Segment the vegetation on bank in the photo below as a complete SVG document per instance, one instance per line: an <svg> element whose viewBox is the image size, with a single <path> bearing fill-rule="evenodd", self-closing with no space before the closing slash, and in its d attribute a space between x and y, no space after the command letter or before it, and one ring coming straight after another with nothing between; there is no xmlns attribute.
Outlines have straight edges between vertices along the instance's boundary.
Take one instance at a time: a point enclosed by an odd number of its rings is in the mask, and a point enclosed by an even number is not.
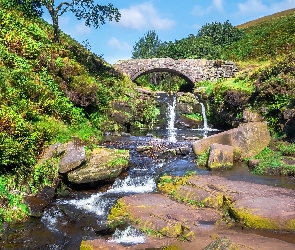
<svg viewBox="0 0 295 250"><path fill-rule="evenodd" d="M26 14L16 10L0 8L0 155L0 170L1 174L0 185L0 221L21 220L28 214L22 202L22 196L26 194L35 193L45 185L53 185L58 175L56 162L47 161L37 166L38 160L46 146L56 142L65 142L70 140L74 137L79 139L84 143L92 144L101 138L103 131L112 131L124 129L124 125L114 121L111 111L113 103L118 100L129 104L132 98L138 100L132 112L137 109L137 105L141 105L141 112L131 122L141 127L143 122L147 125L154 120L156 113L149 111L155 109L152 103L142 103L134 89L135 85L126 77L117 72L100 57L92 53L67 35L61 32L60 43L52 43L54 34L52 26L40 18L35 16L28 18Z"/></svg>

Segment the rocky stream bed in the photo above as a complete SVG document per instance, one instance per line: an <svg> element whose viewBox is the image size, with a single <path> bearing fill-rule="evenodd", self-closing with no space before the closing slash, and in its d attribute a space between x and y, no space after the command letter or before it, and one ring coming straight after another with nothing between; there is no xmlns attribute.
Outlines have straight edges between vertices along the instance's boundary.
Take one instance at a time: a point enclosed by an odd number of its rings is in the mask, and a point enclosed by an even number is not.
<svg viewBox="0 0 295 250"><path fill-rule="evenodd" d="M89 186L85 189L69 188L55 197L53 201L46 207L41 218L33 217L25 223L5 225L3 237L0 244L0 249L163 249L166 245L173 249L294 249L295 245L295 192L295 178L255 176L250 173L246 164L239 163L229 170L209 171L205 168L199 168L195 161L196 157L192 150L190 139L204 136L204 131L194 130L177 130L176 142L167 141L167 135L161 131L153 131L146 136L107 136L101 146L108 148L123 149L130 151L129 168L112 182L97 186ZM206 136L216 132L206 131Z"/></svg>

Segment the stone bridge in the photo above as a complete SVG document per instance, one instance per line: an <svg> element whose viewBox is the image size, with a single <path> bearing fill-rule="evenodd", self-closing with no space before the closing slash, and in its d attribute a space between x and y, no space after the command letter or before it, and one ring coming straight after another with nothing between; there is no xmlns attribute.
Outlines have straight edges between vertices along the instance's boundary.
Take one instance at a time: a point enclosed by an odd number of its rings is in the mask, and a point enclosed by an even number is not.
<svg viewBox="0 0 295 250"><path fill-rule="evenodd" d="M121 60L115 63L113 66L120 71L128 75L133 82L140 76L148 73L157 72L170 72L175 74L183 78L189 83L193 83L205 80L215 81L219 78L226 78L233 77L237 71L237 67L233 62L229 61L212 60L198 59L180 59L176 60L169 58L154 58L150 59L139 59Z"/></svg>

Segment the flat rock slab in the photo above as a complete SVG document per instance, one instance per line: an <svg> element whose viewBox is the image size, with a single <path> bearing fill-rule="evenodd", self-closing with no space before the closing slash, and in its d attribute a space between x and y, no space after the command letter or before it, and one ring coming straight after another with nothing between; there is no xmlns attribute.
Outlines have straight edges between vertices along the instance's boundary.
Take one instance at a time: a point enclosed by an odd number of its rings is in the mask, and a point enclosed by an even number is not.
<svg viewBox="0 0 295 250"><path fill-rule="evenodd" d="M137 195L127 196L120 199L119 202L124 205L123 213L121 214L116 211L111 210L122 219L124 216L126 221L136 222L136 223L139 228L154 232L154 233L176 238L180 237L187 238L193 237L194 233L198 228L201 230L203 224L210 225L214 225L216 221L220 220L220 213L214 209L208 208L197 209L197 208L185 205L172 200L165 196L158 194L139 194Z"/></svg>
<svg viewBox="0 0 295 250"><path fill-rule="evenodd" d="M294 190L263 185L240 181L233 181L217 176L194 176L189 179L187 184L178 188L176 195L181 196L185 195L191 199L195 199L196 201L203 202L209 206L223 205L219 203L221 202L227 201L231 211L235 217L247 226L254 228L276 229L285 230L295 230L295 192Z"/></svg>
<svg viewBox="0 0 295 250"><path fill-rule="evenodd" d="M187 249L202 250L217 238L221 238L226 237L231 241L233 246L237 246L241 250L258 249L263 250L276 249L293 250L295 245L276 239L265 237L249 232L244 233L245 230L235 230L212 224L220 219L220 214L214 210L209 208L199 209L195 207L176 202L163 195L157 194L139 194L121 198L119 202L124 205L121 215L119 209L115 212L118 217L118 221L125 217L130 223L146 232L166 232L162 230L169 228L178 230L177 225L182 225L183 234L186 228L192 232L195 236L185 241L179 239L177 233L170 232L170 234L159 237L146 234L144 243L131 246L126 246L109 242L104 239L90 240L83 243L85 245L91 246L93 250L102 249L161 249L165 246L172 246L176 249Z"/></svg>

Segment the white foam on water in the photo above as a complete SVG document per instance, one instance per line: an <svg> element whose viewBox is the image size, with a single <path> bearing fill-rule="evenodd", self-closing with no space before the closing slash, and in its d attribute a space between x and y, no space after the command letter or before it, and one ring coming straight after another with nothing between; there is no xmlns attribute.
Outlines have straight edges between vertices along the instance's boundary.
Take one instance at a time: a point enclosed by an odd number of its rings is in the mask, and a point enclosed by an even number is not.
<svg viewBox="0 0 295 250"><path fill-rule="evenodd" d="M62 214L58 211L49 210L45 210L42 216L41 221L50 231L55 232L53 231L57 232L59 231L57 227L58 219L58 218L62 217Z"/></svg>
<svg viewBox="0 0 295 250"><path fill-rule="evenodd" d="M120 179L116 179L111 189L106 192L111 193L145 193L152 192L156 189L156 185L155 181L152 177L146 176L132 177L132 179L129 175L128 177L122 180Z"/></svg>
<svg viewBox="0 0 295 250"><path fill-rule="evenodd" d="M89 197L84 199L80 199L64 200L61 202L58 203L63 204L69 204L74 206L79 209L83 209L101 216L102 215L104 215L105 208L107 204L107 202L103 200L102 195L102 193L97 193L99 194L94 194Z"/></svg>
<svg viewBox="0 0 295 250"><path fill-rule="evenodd" d="M145 238L143 234L141 232L134 228L130 226L128 226L125 230L121 231L123 230L116 229L113 235L111 240L108 240L108 242L122 244L126 244L130 245L135 244L141 244L145 242Z"/></svg>
<svg viewBox="0 0 295 250"><path fill-rule="evenodd" d="M176 136L177 134L177 129L175 128L176 110L176 96L173 96L173 99L172 106L169 102L168 105L168 111L167 109L168 121L167 127L168 133L168 141L173 142L177 142Z"/></svg>

